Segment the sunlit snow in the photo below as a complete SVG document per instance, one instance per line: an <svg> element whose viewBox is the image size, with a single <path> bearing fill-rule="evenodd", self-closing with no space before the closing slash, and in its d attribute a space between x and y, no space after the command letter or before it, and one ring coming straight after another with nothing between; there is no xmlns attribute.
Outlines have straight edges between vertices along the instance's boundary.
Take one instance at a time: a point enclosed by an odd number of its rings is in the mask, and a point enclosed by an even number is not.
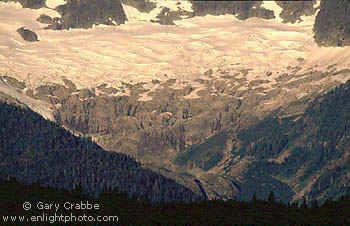
<svg viewBox="0 0 350 226"><path fill-rule="evenodd" d="M263 4L260 6L266 9L268 9L274 11L274 14L277 21L282 22L283 20L279 17L281 16L279 16L283 9L280 6L279 7L275 1L263 1Z"/></svg>
<svg viewBox="0 0 350 226"><path fill-rule="evenodd" d="M146 14L142 15L134 8L127 6L123 6L128 14L134 14L134 19L121 26L95 26L91 29L80 29L57 31L40 29L46 26L35 21L44 10L23 9L19 4L9 3L0 3L0 74L9 75L25 82L28 88L34 89L42 85L55 83L64 84L62 78L67 78L77 85L77 88L88 88L97 86L105 83L112 87L119 87L122 82L133 84L140 82L146 82L151 87L156 85L150 82L155 79L165 81L172 78L177 78L177 85L184 81L192 83L198 78L210 79L203 73L210 69L214 69L213 78L221 80L221 75L216 69L223 69L232 72L244 69L251 69L245 77L248 82L257 79L267 79L271 81L269 87L276 82L274 79L277 72L287 71L288 66L301 66L304 71L316 64L321 64L319 70L326 69L328 65L336 63L338 69L349 67L345 62L349 62L350 53L349 48L320 48L314 43L312 30L314 17L305 17L302 22L294 24L280 24L280 19L268 20L253 18L241 21L231 15L198 17L176 21L177 26L166 26L146 21L136 21L140 16L149 21ZM21 25L31 29L38 34L40 42L30 43L23 40L16 31ZM278 5L264 1L263 6L276 10ZM150 100L143 93L139 100ZM195 92L186 98L197 97ZM272 76L266 78L266 72L271 72ZM303 63L297 60L303 58ZM247 88L241 87L242 91Z"/></svg>
<svg viewBox="0 0 350 226"><path fill-rule="evenodd" d="M67 2L64 0L46 0L46 6L50 8L56 8L57 6L65 4Z"/></svg>
<svg viewBox="0 0 350 226"><path fill-rule="evenodd" d="M29 97L25 95L20 93L15 89L14 88L9 86L0 78L0 92L4 93L17 100L19 100L27 106L36 112L42 115L46 119L54 121L53 111L51 108L50 104L40 100L36 100Z"/></svg>

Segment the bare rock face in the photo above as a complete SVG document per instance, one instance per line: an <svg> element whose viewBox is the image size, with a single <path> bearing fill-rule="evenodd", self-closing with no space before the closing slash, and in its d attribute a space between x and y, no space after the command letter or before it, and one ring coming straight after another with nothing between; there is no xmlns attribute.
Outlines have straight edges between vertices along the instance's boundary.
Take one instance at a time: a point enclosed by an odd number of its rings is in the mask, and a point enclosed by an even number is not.
<svg viewBox="0 0 350 226"><path fill-rule="evenodd" d="M283 9L280 15L279 15L283 20L284 23L294 23L298 21L301 21L301 16L309 16L314 15L317 9L313 8L316 2L316 0L311 0L313 1L276 1L277 4Z"/></svg>
<svg viewBox="0 0 350 226"><path fill-rule="evenodd" d="M41 23L49 24L53 24L54 22L54 20L49 16L45 14L41 14L39 18L37 18L37 21Z"/></svg>
<svg viewBox="0 0 350 226"><path fill-rule="evenodd" d="M87 134L107 133L105 135L111 137L112 143L107 145L114 150L116 146L119 151L126 152L122 146L133 146L136 148L131 153L137 153L137 149L141 149L140 153L144 152L149 153L160 152L170 149L180 152L183 151L187 143L191 144L199 142L223 128L227 128L231 122L231 118L222 116L219 109L215 109L211 112L207 112L203 109L207 106L202 104L200 100L192 99L180 100L186 90L168 90L162 89L155 93L154 99L159 101L146 102L135 101L136 97L132 96L125 96L115 97L101 96L95 97L92 91L87 89L82 89L78 94L70 96L63 101L63 107L58 111L58 115L63 124ZM208 95L205 102L210 102L217 99L216 104L219 108L224 108L227 100L223 100ZM238 103L231 100L232 111ZM228 115L233 113L227 108ZM139 93L134 90L133 94L137 95ZM212 119L208 122L208 118Z"/></svg>
<svg viewBox="0 0 350 226"><path fill-rule="evenodd" d="M23 27L22 27L18 29L17 30L17 31L25 41L31 42L35 42L39 41L38 38L38 36L32 31Z"/></svg>
<svg viewBox="0 0 350 226"><path fill-rule="evenodd" d="M174 20L178 20L181 19L181 18L178 12L174 12L172 11L168 8L163 8L163 9L160 13L156 18L159 19L158 23L165 25L175 25Z"/></svg>
<svg viewBox="0 0 350 226"><path fill-rule="evenodd" d="M21 82L14 78L9 76L2 76L1 78L6 81L6 83L13 87L17 89L22 90L25 88L25 83L23 82Z"/></svg>
<svg viewBox="0 0 350 226"><path fill-rule="evenodd" d="M75 28L90 28L94 25L102 24L109 25L117 25L125 23L126 19L125 13L119 0L68 0L66 4L57 7L57 11L61 14L61 18L54 18L53 21L50 21L50 24L47 28L57 30ZM45 21L49 22L48 17Z"/></svg>
<svg viewBox="0 0 350 226"><path fill-rule="evenodd" d="M325 1L321 1L320 10L316 18L314 26L314 30L315 34L314 37L317 44L321 46L346 46L350 45L350 20L349 16L350 10L350 2L346 0L339 0L336 5L331 1Z"/></svg>
<svg viewBox="0 0 350 226"><path fill-rule="evenodd" d="M247 19L251 17L257 17L266 19L270 19L275 18L273 11L265 9L261 7L262 1L202 1L192 0L192 7L195 16L204 16L209 14L212 15L221 15L228 14L237 15L237 18L243 20Z"/></svg>
<svg viewBox="0 0 350 226"><path fill-rule="evenodd" d="M23 7L24 8L38 9L44 7L45 5L46 0L1 0L5 2L11 1L9 2L19 2Z"/></svg>
<svg viewBox="0 0 350 226"><path fill-rule="evenodd" d="M188 83L179 88L175 85L179 82L173 78L166 81L152 81L158 88L150 92L144 88L142 83L132 84L124 84L129 94L123 94L120 89L109 87L104 83L94 88L79 89L69 80L64 80L65 85L47 85L39 87L31 94L34 98L44 100L56 106L55 116L58 122L75 133L90 136L100 145L107 150L125 153L134 157L147 167L154 169L166 169L170 176L189 187L199 186L193 179L200 181L201 187L194 189L199 195L203 189L208 197L232 198L240 193L240 188L235 181L240 175L235 168L229 178L222 165L231 158L230 152L235 144L231 142L232 136L238 131L254 124L276 109L283 108L286 114L297 114L301 112L311 98L334 87L336 83L322 79L337 73L346 75L349 71L329 72L312 71L297 75L292 70L282 74L273 75L273 80L277 81L269 89L263 88L270 78L263 80L248 81L235 76L224 76L226 81L216 79L208 80L201 79L197 81L203 88L194 87ZM146 101L138 100L146 91L151 99ZM308 98L299 100L297 95L304 91ZM241 74L248 75L250 70L241 70ZM227 134L222 138L215 137L223 132ZM195 98L189 98L195 94L199 96ZM236 166L244 171L244 166ZM208 70L207 75L214 74ZM215 140L213 144L206 141ZM292 80L298 76L299 80Z"/></svg>

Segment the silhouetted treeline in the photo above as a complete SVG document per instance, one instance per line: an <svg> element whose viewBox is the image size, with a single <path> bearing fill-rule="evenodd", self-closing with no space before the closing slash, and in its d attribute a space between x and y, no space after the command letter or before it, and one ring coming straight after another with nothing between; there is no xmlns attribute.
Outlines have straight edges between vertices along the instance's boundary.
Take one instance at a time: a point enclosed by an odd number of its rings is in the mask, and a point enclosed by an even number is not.
<svg viewBox="0 0 350 226"><path fill-rule="evenodd" d="M44 215L49 216L62 214L69 216L72 214L76 216L85 215L94 217L101 216L118 216L118 221L100 222L89 222L85 221L67 222L71 225L188 225L346 225L350 224L350 195L343 196L337 201L328 200L320 206L316 201L290 204L286 205L275 201L272 192L266 200L257 199L254 197L250 202L234 200L223 201L219 200L204 201L187 203L183 202L176 202L151 204L149 200L138 200L116 190L100 193L99 197L95 198L81 193L81 188L73 189L70 193L69 190L43 187L38 184L26 185L19 184L15 180L11 179L10 181L0 180L0 225L14 225L14 223L3 223L3 216L25 216L29 218L32 216L40 216ZM76 208L70 209L64 208L71 206L66 203L73 204L89 203L94 206L98 204L98 209L94 208L80 210ZM49 210L38 209L41 203L60 205L58 209L53 208ZM30 202L32 209L26 211L23 208L23 203ZM48 218L46 222L35 222L35 225L49 225ZM56 220L52 225L65 224Z"/></svg>
<svg viewBox="0 0 350 226"><path fill-rule="evenodd" d="M124 154L105 151L90 139L77 137L53 122L48 121L33 111L10 105L0 103L0 178L6 179L10 177L16 177L18 181L25 183L39 182L45 186L72 189L81 185L84 192L96 195L103 191L117 187L121 191L125 191L129 196L134 195L139 198L146 197L153 202L182 201L200 200L199 196L183 186L152 171L143 168L132 158Z"/></svg>

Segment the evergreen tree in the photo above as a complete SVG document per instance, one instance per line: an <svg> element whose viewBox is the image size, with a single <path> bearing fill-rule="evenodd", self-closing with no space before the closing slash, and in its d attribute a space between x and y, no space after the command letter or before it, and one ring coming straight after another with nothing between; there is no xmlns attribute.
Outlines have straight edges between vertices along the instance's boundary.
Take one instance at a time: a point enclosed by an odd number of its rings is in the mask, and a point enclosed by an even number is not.
<svg viewBox="0 0 350 226"><path fill-rule="evenodd" d="M270 202L275 202L275 196L273 192L271 191L268 196L268 197L267 201Z"/></svg>

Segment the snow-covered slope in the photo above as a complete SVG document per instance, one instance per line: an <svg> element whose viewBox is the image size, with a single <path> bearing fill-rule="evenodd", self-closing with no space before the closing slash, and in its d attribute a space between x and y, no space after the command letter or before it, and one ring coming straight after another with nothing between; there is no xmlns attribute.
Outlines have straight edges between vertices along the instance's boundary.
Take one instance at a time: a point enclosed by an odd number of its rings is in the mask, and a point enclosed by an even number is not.
<svg viewBox="0 0 350 226"><path fill-rule="evenodd" d="M66 1L64 0L46 0L46 6L53 9L60 5L62 5L66 3Z"/></svg>
<svg viewBox="0 0 350 226"><path fill-rule="evenodd" d="M27 96L26 95L19 92L17 90L10 86L5 83L3 79L0 78L0 92L1 92L23 103L34 111L40 114L46 119L53 121L55 120L54 117L53 110L49 104L45 102L40 100L36 100Z"/></svg>
<svg viewBox="0 0 350 226"><path fill-rule="evenodd" d="M117 88L124 82L134 84L140 82L150 83L154 78L163 81L173 78L183 81L191 82L199 78L204 78L204 72L213 68L219 68L233 73L242 69L252 69L246 77L248 81L267 78L272 86L277 72L288 71L287 67L293 67L300 66L306 70L314 65L319 64L318 57L322 56L323 68L335 63L340 67L347 67L344 60L349 57L348 48L319 48L313 41L312 29L314 17L305 18L303 22L295 24L283 24L278 20L266 20L251 18L244 21L237 20L233 15L198 17L184 20L176 21L177 26L166 26L148 22L131 20L125 24L117 27L105 26L97 26L91 29L78 29L63 31L56 31L39 29L45 26L35 20L42 12L53 14L56 12L48 9L42 10L22 9L19 4L9 3L0 3L0 27L1 33L0 44L1 52L0 73L13 76L26 83L28 87L34 89L44 84L50 84L54 83L63 84L62 77L70 80L80 88L95 87L104 83ZM28 43L22 40L15 30L22 26L29 28L36 32L40 39L40 43ZM273 76L266 78L266 72L272 72ZM132 10L126 10L127 16ZM140 15L134 17L140 20ZM302 63L298 59L305 59ZM127 9L132 6L123 6ZM162 1L163 6L168 6Z"/></svg>

